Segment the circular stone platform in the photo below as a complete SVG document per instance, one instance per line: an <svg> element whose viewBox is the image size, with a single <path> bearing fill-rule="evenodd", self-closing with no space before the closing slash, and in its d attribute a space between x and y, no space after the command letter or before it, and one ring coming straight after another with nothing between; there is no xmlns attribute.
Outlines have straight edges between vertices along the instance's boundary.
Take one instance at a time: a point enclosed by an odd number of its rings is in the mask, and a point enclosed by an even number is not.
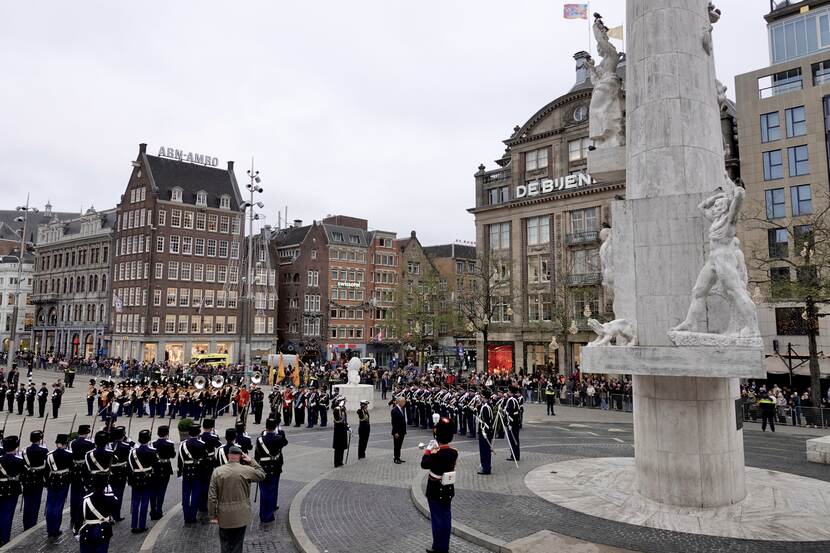
<svg viewBox="0 0 830 553"><path fill-rule="evenodd" d="M565 461L541 466L528 473L524 481L528 489L538 496L567 509L618 522L680 532L732 538L797 542L830 540L830 482L769 470L746 467L747 498L743 501L730 506L712 509L699 509L662 505L639 495L636 490L635 462L633 458L596 458Z"/></svg>

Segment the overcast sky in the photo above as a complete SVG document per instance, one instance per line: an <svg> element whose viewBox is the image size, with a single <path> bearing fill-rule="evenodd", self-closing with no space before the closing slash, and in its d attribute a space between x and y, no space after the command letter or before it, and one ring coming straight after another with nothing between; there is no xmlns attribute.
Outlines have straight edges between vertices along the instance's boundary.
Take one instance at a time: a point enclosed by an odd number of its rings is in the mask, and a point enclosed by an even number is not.
<svg viewBox="0 0 830 553"><path fill-rule="evenodd" d="M261 176L268 224L277 225L277 211L288 205L289 218L309 222L337 212L370 219L370 227L393 231L404 237L414 228L425 245L475 239L474 222L466 210L474 204L474 173L480 162L492 169L512 129L574 84L574 52L588 47L588 22L562 20L562 0L482 0L262 2L162 1L131 2L54 0L50 2L3 2L0 6L0 126L0 208L13 208L31 191L33 204L42 207L48 199L60 211L113 207L123 191L140 141L155 155L161 145L218 156L221 165L235 159L241 186L253 155ZM769 64L763 15L770 8L767 0L719 0L724 16L715 28L717 71L732 95L735 75ZM596 0L589 8L601 12L610 28L624 22L624 0Z"/></svg>

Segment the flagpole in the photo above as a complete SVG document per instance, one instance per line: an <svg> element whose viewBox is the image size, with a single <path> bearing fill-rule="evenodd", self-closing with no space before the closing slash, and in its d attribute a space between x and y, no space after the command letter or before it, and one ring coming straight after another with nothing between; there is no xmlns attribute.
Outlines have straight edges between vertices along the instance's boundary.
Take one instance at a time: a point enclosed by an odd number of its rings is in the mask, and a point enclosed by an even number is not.
<svg viewBox="0 0 830 553"><path fill-rule="evenodd" d="M590 7L590 3L586 1L586 11L587 9L586 19L588 30L588 51L589 57L591 54L591 31L592 29L590 17L591 16Z"/></svg>

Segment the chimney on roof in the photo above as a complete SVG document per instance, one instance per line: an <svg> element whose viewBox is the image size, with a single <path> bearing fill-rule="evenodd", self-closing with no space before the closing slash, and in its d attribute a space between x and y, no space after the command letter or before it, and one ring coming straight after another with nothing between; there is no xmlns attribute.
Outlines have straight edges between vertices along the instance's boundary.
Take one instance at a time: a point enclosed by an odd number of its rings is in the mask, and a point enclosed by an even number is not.
<svg viewBox="0 0 830 553"><path fill-rule="evenodd" d="M590 53L583 51L579 51L573 56L576 61L576 86L585 83L588 79L588 74L587 61L590 57Z"/></svg>
<svg viewBox="0 0 830 553"><path fill-rule="evenodd" d="M51 216L52 214L52 207L53 207L49 200L47 200L44 211L44 216Z"/></svg>
<svg viewBox="0 0 830 553"><path fill-rule="evenodd" d="M302 220L298 219L296 219L293 221L294 227L302 227Z"/></svg>
<svg viewBox="0 0 830 553"><path fill-rule="evenodd" d="M228 160L227 163L227 168L229 172L232 171L233 171L234 165L234 161L232 160Z"/></svg>
<svg viewBox="0 0 830 553"><path fill-rule="evenodd" d="M139 153L141 154L145 154L147 145L146 143L140 143L139 146Z"/></svg>
<svg viewBox="0 0 830 553"><path fill-rule="evenodd" d="M416 237L416 231L414 230L412 230L410 234L410 237L413 239L417 238Z"/></svg>

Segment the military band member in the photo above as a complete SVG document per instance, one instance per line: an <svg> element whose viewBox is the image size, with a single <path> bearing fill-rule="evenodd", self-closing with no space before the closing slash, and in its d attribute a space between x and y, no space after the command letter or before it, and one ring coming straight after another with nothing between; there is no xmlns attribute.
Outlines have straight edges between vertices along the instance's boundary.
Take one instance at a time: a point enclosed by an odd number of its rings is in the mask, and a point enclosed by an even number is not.
<svg viewBox="0 0 830 553"><path fill-rule="evenodd" d="M360 409L357 410L357 414L359 423L358 432L359 439L358 446L358 459L362 459L366 457L366 450L369 438L371 428L370 425L370 417L368 409L368 401L365 400L360 402Z"/></svg>
<svg viewBox="0 0 830 553"><path fill-rule="evenodd" d="M20 480L20 476L25 469L24 462L17 454L20 439L16 436L12 435L3 438L2 443L4 454L0 459L0 546L4 545L10 541L11 528L14 515L16 511L17 503L22 490Z"/></svg>
<svg viewBox="0 0 830 553"><path fill-rule="evenodd" d="M201 514L203 520L207 520L207 507L208 493L210 481L215 465L215 458L216 450L222 446L221 441L218 435L214 433L215 423L214 419L205 418L202 425L203 429L200 439L205 445L206 456L200 464L201 478L199 482L200 490L198 509Z"/></svg>
<svg viewBox="0 0 830 553"><path fill-rule="evenodd" d="M260 488L260 522L266 524L275 521L275 512L278 508L278 499L279 481L283 466L283 459L282 450L287 444L285 433L279 426L279 421L278 417L266 419L266 429L262 436L258 437L255 443L254 458L262 467L265 472L266 476L259 484Z"/></svg>
<svg viewBox="0 0 830 553"><path fill-rule="evenodd" d="M306 398L306 403L308 423L307 428L313 428L317 423L317 418L319 410L318 407L318 392L314 389L310 389Z"/></svg>
<svg viewBox="0 0 830 553"><path fill-rule="evenodd" d="M176 457L176 449L174 444L168 439L169 433L169 426L159 426L157 431L158 439L152 444L159 457L159 470L154 476L153 492L150 501L150 516L151 520L160 520L163 515L163 509L164 501L170 477L173 473L173 462Z"/></svg>
<svg viewBox="0 0 830 553"><path fill-rule="evenodd" d="M283 392L282 397L282 419L286 424L286 426L291 426L292 422L293 407L293 403L294 397L293 389L289 388Z"/></svg>
<svg viewBox="0 0 830 553"><path fill-rule="evenodd" d="M328 415L328 411L330 403L330 397L328 392L325 388L318 391L318 407L319 413L320 427L327 427Z"/></svg>
<svg viewBox="0 0 830 553"><path fill-rule="evenodd" d="M51 537L57 537L61 535L62 515L69 490L71 479L70 471L72 467L72 453L67 449L69 441L67 434L58 434L56 438L56 448L47 455L45 484L47 489L47 494L45 512L47 535Z"/></svg>
<svg viewBox="0 0 830 553"><path fill-rule="evenodd" d="M112 442L111 446L112 452L112 457L110 481L110 486L117 501L117 508L113 514L114 520L118 522L122 521L121 511L124 493L129 475L128 456L134 444L128 441L129 439L126 435L126 428L122 426L118 426L113 431L111 435Z"/></svg>
<svg viewBox="0 0 830 553"><path fill-rule="evenodd" d="M345 398L339 397L335 399L333 412L334 428L333 436L334 462L334 467L338 467L343 466L343 461L344 453L348 447L348 434L349 430L345 406L346 401Z"/></svg>
<svg viewBox="0 0 830 553"><path fill-rule="evenodd" d="M459 452L449 446L453 435L451 423L447 418L442 418L435 424L433 432L435 438L425 450L421 463L421 468L429 471L426 491L425 495L428 501L430 512L433 538L432 547L426 551L430 553L448 552L451 532L451 502L454 495L455 467Z"/></svg>
<svg viewBox="0 0 830 553"><path fill-rule="evenodd" d="M264 393L258 385L253 385L251 392L251 402L254 418L254 424L259 425L261 422L265 398Z"/></svg>
<svg viewBox="0 0 830 553"><path fill-rule="evenodd" d="M45 414L45 410L49 395L48 389L46 385L46 382L42 382L41 388L37 391L38 413L39 418L44 418Z"/></svg>
<svg viewBox="0 0 830 553"><path fill-rule="evenodd" d="M108 478L105 473L98 473L91 478L91 493L83 497L81 525L78 530L81 553L107 553L112 533L113 515L117 513L118 505L117 498L111 493L107 492Z"/></svg>
<svg viewBox="0 0 830 553"><path fill-rule="evenodd" d="M86 472L85 471L85 461L87 453L95 448L95 444L89 439L90 425L83 424L78 426L78 437L71 442L70 449L72 456L73 463L71 471L70 506L70 517L72 522L73 528L77 529L80 525L81 518L82 514L81 509L83 499L86 494L85 489Z"/></svg>
<svg viewBox="0 0 830 553"><path fill-rule="evenodd" d="M201 466L207 456L206 445L199 439L200 429L198 425L194 424L189 427L189 438L179 444L178 467L178 476L182 478L182 509L185 524L193 524L197 522L197 513L201 500L201 491L202 487L199 481L202 477Z"/></svg>
<svg viewBox="0 0 830 553"><path fill-rule="evenodd" d="M95 379L90 379L88 386L86 399L87 405L87 416L93 416L93 411L96 397L98 393L96 387L95 388L96 383Z"/></svg>
<svg viewBox="0 0 830 553"><path fill-rule="evenodd" d="M294 427L301 427L305 421L305 403L306 395L304 387L300 387L299 391L295 394L293 406L294 408Z"/></svg>
<svg viewBox="0 0 830 553"><path fill-rule="evenodd" d="M483 395L482 402L478 415L478 431L480 462L480 469L478 474L483 475L487 475L491 474L492 466L491 462L492 446L492 442L494 434L493 421L493 412L490 403L490 392L486 390L481 394Z"/></svg>
<svg viewBox="0 0 830 553"><path fill-rule="evenodd" d="M22 452L25 469L21 476L21 480L23 496L23 530L29 529L36 524L42 500L46 463L46 458L49 452L42 444L43 435L41 431L31 431L30 436L31 445Z"/></svg>
<svg viewBox="0 0 830 553"><path fill-rule="evenodd" d="M139 446L131 450L128 457L128 464L130 472L129 481L131 488L131 532L135 534L142 533L147 530L147 514L153 489L154 479L160 468L158 452L149 445L151 434L149 430L140 430L138 437Z"/></svg>

